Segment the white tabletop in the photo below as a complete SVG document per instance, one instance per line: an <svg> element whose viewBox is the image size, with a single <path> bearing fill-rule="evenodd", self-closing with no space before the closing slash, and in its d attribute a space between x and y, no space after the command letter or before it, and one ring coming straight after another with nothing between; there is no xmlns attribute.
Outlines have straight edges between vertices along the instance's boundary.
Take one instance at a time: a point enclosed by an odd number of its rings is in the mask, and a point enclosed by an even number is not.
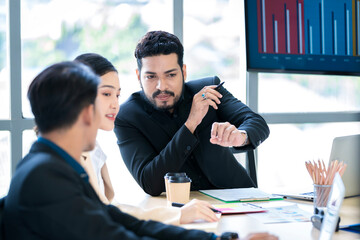
<svg viewBox="0 0 360 240"><path fill-rule="evenodd" d="M268 232L276 235L283 240L292 240L297 239L306 240L308 239L317 240L319 236L319 230L313 227L311 222L272 223L263 223L248 214L237 214L235 215L222 215L219 222L214 225L209 224L204 229L204 224L196 224L186 225L183 227L192 228L197 228L202 229L220 234L226 231L234 231L239 233L240 237L243 237L252 232ZM164 193L157 197L152 197L143 192L139 192L134 196L127 196L123 195L122 198L117 198L118 202L130 204L146 208L150 208L158 206L167 206L166 195ZM340 213L341 221L340 225L359 223L360 221L360 197L345 199L342 205ZM333 237L334 240L343 240L360 239L360 234L357 234L341 230L335 233ZM312 214L313 208L312 202L295 200L280 200L286 203L296 203L298 207ZM212 204L221 204L223 202L205 195L199 192L195 191L190 193L190 199L196 198L210 202Z"/></svg>

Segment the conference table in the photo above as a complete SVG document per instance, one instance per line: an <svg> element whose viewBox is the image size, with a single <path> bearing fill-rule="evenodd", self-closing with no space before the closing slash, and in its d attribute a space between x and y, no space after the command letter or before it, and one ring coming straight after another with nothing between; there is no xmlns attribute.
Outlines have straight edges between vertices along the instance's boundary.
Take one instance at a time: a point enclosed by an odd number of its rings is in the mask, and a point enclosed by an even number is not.
<svg viewBox="0 0 360 240"><path fill-rule="evenodd" d="M199 229L220 234L226 231L238 232L240 237L244 237L251 232L268 232L278 236L281 240L297 240L295 239L304 240L310 239L314 240L319 238L320 231L314 227L310 221L306 222L269 223L263 223L250 215L259 213L252 213L250 214L244 214L222 215L218 223L198 223L183 225L183 227ZM360 197L344 199L340 212L341 221L340 225L359 223L360 221ZM161 206L168 206L165 193L163 193L159 196L153 197L142 192L123 200L119 199L122 202L138 206L146 209ZM279 202L290 203L294 203L301 209L311 213L312 213L313 209L312 201L293 200L287 199L285 200L279 200ZM360 234L353 233L347 231L341 230L334 233L333 238L335 240L343 240L360 239ZM223 202L221 201L196 191L192 191L190 194L190 199L194 199L194 198L207 201L212 204L223 204Z"/></svg>

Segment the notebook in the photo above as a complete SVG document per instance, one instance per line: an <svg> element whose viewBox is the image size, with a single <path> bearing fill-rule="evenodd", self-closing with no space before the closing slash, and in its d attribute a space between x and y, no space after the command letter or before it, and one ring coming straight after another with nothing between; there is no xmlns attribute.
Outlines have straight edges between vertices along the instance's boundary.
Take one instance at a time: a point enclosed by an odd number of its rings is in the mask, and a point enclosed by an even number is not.
<svg viewBox="0 0 360 240"><path fill-rule="evenodd" d="M231 189L221 189L203 190L199 190L200 192L205 194L209 196L220 200L226 202L240 202L259 201L274 200L278 200L283 199L282 197L266 193L261 190L257 188L235 188Z"/></svg>
<svg viewBox="0 0 360 240"><path fill-rule="evenodd" d="M229 214L236 214L255 213L264 212L268 211L266 209L256 205L250 203L240 202L236 202L232 203L228 203L218 204L214 204L213 207L218 210L224 215Z"/></svg>
<svg viewBox="0 0 360 240"><path fill-rule="evenodd" d="M351 197L360 195L360 175L358 172L360 168L360 134L355 135L345 136L334 138L331 151L330 157L329 161L337 160L342 161L347 164L346 170L343 176L342 175L342 180L345 186L345 197ZM293 198L307 200L313 200L315 194L311 191L304 192L296 191L288 191L282 192L275 193L286 198ZM304 169L305 172L305 166Z"/></svg>

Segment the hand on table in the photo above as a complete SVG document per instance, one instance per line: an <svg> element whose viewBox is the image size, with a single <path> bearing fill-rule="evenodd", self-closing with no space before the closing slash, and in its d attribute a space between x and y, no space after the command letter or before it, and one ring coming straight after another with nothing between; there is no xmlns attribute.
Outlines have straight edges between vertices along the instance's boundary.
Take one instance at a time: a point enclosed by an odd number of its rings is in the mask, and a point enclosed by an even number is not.
<svg viewBox="0 0 360 240"><path fill-rule="evenodd" d="M196 220L202 219L208 222L215 222L219 220L215 213L211 210L212 206L212 205L205 201L197 200L198 199L193 199L188 203L181 207L181 211L180 224L185 224L190 223Z"/></svg>

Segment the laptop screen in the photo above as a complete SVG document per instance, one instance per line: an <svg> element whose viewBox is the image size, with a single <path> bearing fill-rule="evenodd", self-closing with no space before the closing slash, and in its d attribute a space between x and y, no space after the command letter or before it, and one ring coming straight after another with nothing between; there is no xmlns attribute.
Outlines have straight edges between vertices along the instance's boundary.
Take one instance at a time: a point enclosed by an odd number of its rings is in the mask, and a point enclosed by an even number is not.
<svg viewBox="0 0 360 240"><path fill-rule="evenodd" d="M334 138L331 151L330 158L329 160L331 161L335 160L342 161L347 164L346 170L342 177L342 180L346 188L345 193L345 197L357 196L360 195L360 176L359 172L360 166L360 147L359 149L360 143L360 134L355 135L343 136Z"/></svg>

